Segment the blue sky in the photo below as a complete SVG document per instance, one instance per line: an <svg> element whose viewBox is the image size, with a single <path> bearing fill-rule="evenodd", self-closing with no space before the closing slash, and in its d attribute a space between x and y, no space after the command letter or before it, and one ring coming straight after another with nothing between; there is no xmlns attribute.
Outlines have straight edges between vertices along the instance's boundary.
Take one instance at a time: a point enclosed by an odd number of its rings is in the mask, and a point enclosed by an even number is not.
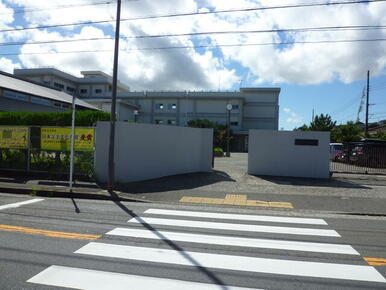
<svg viewBox="0 0 386 290"><path fill-rule="evenodd" d="M250 45L285 41L305 42L386 38L386 29L332 31L229 34L213 34L199 37L179 36L163 38L137 39L129 37L144 35L175 34L215 31L227 31L311 28L329 26L386 25L386 2L355 5L326 6L311 8L278 9L250 12L244 12L122 22L119 78L134 90L224 90L238 90L241 83L243 87L281 87L280 104L280 128L289 130L311 121L312 109L316 114L327 113L340 123L356 120L363 89L366 83L366 71L371 70L370 97L370 121L386 119L386 41L326 43L314 44L297 43L292 45ZM113 40L108 40L89 41L13 46L0 46L0 70L12 72L14 68L27 67L54 67L76 75L82 70L101 70L111 74ZM65 3L59 0L0 0L0 30L37 25L48 25L114 19L115 5L84 6L84 4L102 2L101 0L70 0ZM177 1L123 0L122 18L192 12L261 7L305 3L299 0L242 0L236 1L214 0L181 0ZM69 40L112 36L114 22L101 25L75 26L64 28L27 30L20 32L0 32L0 43L19 41L24 42L55 40ZM145 47L162 48L176 46L243 44L238 47L196 48L157 50L137 50ZM45 54L49 51L90 51L86 53ZM13 13L19 8L41 9L37 12ZM18 56L3 56L7 53L18 53ZM359 117L364 122L364 110ZM96 54L94 50L107 50ZM69 4L74 7L57 7Z"/></svg>

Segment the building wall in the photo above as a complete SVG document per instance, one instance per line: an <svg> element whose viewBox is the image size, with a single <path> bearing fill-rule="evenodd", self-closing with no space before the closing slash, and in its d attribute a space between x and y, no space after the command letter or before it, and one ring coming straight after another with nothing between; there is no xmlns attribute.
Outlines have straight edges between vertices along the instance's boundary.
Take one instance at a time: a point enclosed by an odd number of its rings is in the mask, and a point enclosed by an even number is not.
<svg viewBox="0 0 386 290"><path fill-rule="evenodd" d="M285 176L294 177L321 178L329 178L329 152L330 132L305 132L289 131L255 130L249 130L249 137L248 164L248 173L255 175ZM295 139L308 140L317 140L318 146L302 145L295 145Z"/></svg>
<svg viewBox="0 0 386 290"><path fill-rule="evenodd" d="M179 127L166 126L146 124L138 124L122 122L116 122L115 159L115 171L116 181L123 183L157 178L165 176L187 173L211 171L213 133L212 129L203 129ZM97 178L100 182L107 182L108 176L108 143L110 122L98 122L96 129L96 155L95 170Z"/></svg>
<svg viewBox="0 0 386 290"><path fill-rule="evenodd" d="M41 105L28 102L27 102L5 98L0 96L0 111L6 111L10 112L15 111L13 112L19 111L40 112L61 112L65 110L64 108L57 108L57 107Z"/></svg>
<svg viewBox="0 0 386 290"><path fill-rule="evenodd" d="M79 97L106 97L111 94L111 78L99 74L91 75L86 74L83 78L79 78L60 71L49 69L30 69L32 70L27 69L15 70L15 74L16 76L31 80L59 90L64 91L69 94ZM118 91L126 91L123 87L118 86ZM81 92L81 90L87 90L87 92Z"/></svg>

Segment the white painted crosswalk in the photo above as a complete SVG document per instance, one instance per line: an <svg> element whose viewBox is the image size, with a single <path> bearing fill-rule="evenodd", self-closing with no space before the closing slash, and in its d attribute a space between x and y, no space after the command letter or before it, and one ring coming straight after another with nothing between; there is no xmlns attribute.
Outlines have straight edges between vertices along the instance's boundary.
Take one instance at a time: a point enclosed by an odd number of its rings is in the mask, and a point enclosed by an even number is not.
<svg viewBox="0 0 386 290"><path fill-rule="evenodd" d="M106 239L89 243L73 253L85 259L96 257L110 261L117 261L145 265L157 265L161 268L167 265L168 268L185 269L189 274L190 269L207 269L237 273L254 273L271 277L288 277L325 279L329 281L356 281L378 283L386 283L386 279L374 268L360 261L360 254L354 248L339 241L341 237L335 230L329 228L325 220L321 219L275 216L247 215L224 213L155 209L148 209L140 216L136 216L128 221L128 226L115 228L106 233ZM237 282L229 287L213 280L211 284L200 281L186 281L177 277L151 277L147 274L142 276L128 271L120 273L100 269L90 264L90 269L86 268L52 265L27 281L36 284L83 289L219 289L225 290L250 289L241 287ZM327 262L319 257L320 253L333 256L333 262ZM288 252L297 253L308 253L301 259L297 259L295 254L288 258ZM269 251L275 251L274 255ZM165 217L160 218L153 215Z"/></svg>
<svg viewBox="0 0 386 290"><path fill-rule="evenodd" d="M232 237L216 235L207 235L175 232L146 230L140 229L117 228L105 234L110 235L132 237L150 239L169 240L174 241L218 245L244 247L261 248L312 252L329 253L355 255L360 255L355 249L348 245L334 244L325 243L305 242L269 239L257 239L238 237Z"/></svg>
<svg viewBox="0 0 386 290"><path fill-rule="evenodd" d="M157 218L137 217L130 220L129 223L137 223L155 225L162 225L178 227L184 227L219 230L243 231L248 232L260 232L280 234L303 235L318 236L341 237L335 230L322 229L304 228L291 227L275 226L258 225L252 224L245 224L225 223L202 221L169 219Z"/></svg>
<svg viewBox="0 0 386 290"><path fill-rule="evenodd" d="M220 219L224 220L224 219L244 221L270 222L283 223L301 224L324 225L328 224L322 219L308 218L282 217L274 216L252 215L247 215L223 213L204 212L190 211L173 210L157 209L149 209L145 211L145 214L153 214L173 216L194 217L205 218Z"/></svg>
<svg viewBox="0 0 386 290"><path fill-rule="evenodd" d="M147 290L161 289L174 290L224 290L224 287L218 285L177 280L125 274L69 267L57 266L53 265L27 281L28 282L53 286L90 290L105 290L109 289L114 290L126 290L130 289ZM226 286L226 290L252 290L250 288Z"/></svg>
<svg viewBox="0 0 386 290"><path fill-rule="evenodd" d="M241 256L214 254L191 252L140 247L116 245L92 242L77 251L74 253L123 259L127 259L158 263L164 263L191 266L239 271L299 276L328 278L337 279L344 279L364 281L382 282L385 279L372 267L368 266L310 262L275 259L258 258Z"/></svg>

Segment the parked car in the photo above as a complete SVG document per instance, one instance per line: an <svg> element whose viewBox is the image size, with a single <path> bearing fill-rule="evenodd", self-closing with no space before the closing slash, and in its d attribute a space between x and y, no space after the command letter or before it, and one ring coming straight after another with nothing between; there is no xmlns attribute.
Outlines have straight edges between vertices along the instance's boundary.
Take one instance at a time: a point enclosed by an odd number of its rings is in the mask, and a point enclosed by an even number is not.
<svg viewBox="0 0 386 290"><path fill-rule="evenodd" d="M339 161L344 158L345 155L343 145L342 143L330 143L330 160L335 161Z"/></svg>
<svg viewBox="0 0 386 290"><path fill-rule="evenodd" d="M349 159L351 163L361 166L377 168L386 168L386 141L371 140L373 141L366 141L362 143L355 145L351 151Z"/></svg>

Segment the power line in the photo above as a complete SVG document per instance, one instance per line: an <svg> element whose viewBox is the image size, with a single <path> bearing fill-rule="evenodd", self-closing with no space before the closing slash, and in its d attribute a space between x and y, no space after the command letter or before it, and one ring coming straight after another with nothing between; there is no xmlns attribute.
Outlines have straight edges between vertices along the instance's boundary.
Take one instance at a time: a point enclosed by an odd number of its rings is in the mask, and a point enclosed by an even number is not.
<svg viewBox="0 0 386 290"><path fill-rule="evenodd" d="M10 8L13 9L13 12L7 13L1 13L0 15L6 15L24 13L34 12L47 11L58 9L64 9L78 7L94 6L105 5L115 4L117 2L113 1L103 1L103 2L83 3L75 4L57 5L53 6L49 6L45 8L38 8L31 7L29 8L27 7L19 9Z"/></svg>
<svg viewBox="0 0 386 290"><path fill-rule="evenodd" d="M325 3L327 2L318 3L298 4L279 6L275 6L252 8L247 8L226 10L208 11L188 13L169 14L163 15L146 16L121 19L121 21L148 20L148 19L167 18L187 16L198 16L205 15L226 13L245 12L251 12L267 10L278 9L298 8L302 8L324 6L346 5L376 3L385 2L386 0L356 0L354 1L337 2L333 2ZM98 21L79 22L63 24L47 25L28 27L17 28L0 30L0 32L9 32L29 30L38 29L42 29L64 27L80 25L101 24L113 22L115 20L102 20Z"/></svg>
<svg viewBox="0 0 386 290"><path fill-rule="evenodd" d="M284 42L256 43L236 44L221 44L213 45L179 46L155 47L146 47L131 49L121 50L126 52L131 51L139 51L158 50L181 49L211 48L230 47L244 47L255 46L278 45L308 44L346 43L367 42L386 41L386 38L382 38L378 39L363 39L341 40L336 40L306 41ZM111 50L82 50L78 51L60 51L38 52L14 53L8 53L0 54L2 56L32 55L47 54L58 54L81 53L94 53L111 52Z"/></svg>
<svg viewBox="0 0 386 290"><path fill-rule="evenodd" d="M322 27L304 28L282 29L258 30L229 31L198 32L194 33L167 34L157 35L141 35L137 36L121 37L123 39L136 39L157 38L170 37L193 36L212 35L235 34L275 33L284 32L290 33L291 32L317 32L334 31L363 30L382 29L386 29L386 26L336 26L332 27ZM37 44L43 44L62 43L84 41L108 40L112 40L112 37L98 37L96 38L68 39L66 40L49 40L45 41L25 42L10 42L0 43L0 46L30 45Z"/></svg>

